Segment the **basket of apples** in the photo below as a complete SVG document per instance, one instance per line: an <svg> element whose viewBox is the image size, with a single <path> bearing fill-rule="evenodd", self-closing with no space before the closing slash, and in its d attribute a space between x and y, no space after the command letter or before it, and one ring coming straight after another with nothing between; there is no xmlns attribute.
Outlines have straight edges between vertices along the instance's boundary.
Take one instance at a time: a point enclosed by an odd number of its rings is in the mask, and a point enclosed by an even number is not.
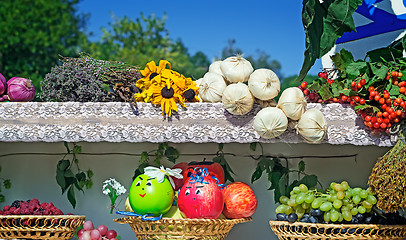
<svg viewBox="0 0 406 240"><path fill-rule="evenodd" d="M71 239L74 235L76 230L84 221L86 217L82 216L67 214L65 215L61 210L54 206L52 202L48 203L45 202L41 203L35 198L27 201L16 200L10 205L5 205L0 213L0 238L5 239Z"/></svg>
<svg viewBox="0 0 406 240"><path fill-rule="evenodd" d="M130 225L138 239L225 239L230 230L237 224L253 220L249 217L255 212L257 205L257 200L252 190L247 184L240 182L235 182L225 186L224 181L224 172L220 164L212 162L193 162L176 164L173 170L160 167L159 172L168 174L163 176L156 175L146 167L145 173L136 177L130 188L129 195L126 205L126 211L136 215L114 220L117 222Z"/></svg>
<svg viewBox="0 0 406 240"><path fill-rule="evenodd" d="M351 188L346 181L339 183L332 182L329 187L324 191L313 189L308 189L306 185L302 184L294 188L290 193L290 197L284 196L280 198L280 204L276 209L276 221L270 221L271 230L281 239L295 239L299 240L310 239L328 239L332 240L339 239L404 239L406 236L406 219L401 216L397 213L385 213L376 208L377 198L367 189L357 188Z"/></svg>

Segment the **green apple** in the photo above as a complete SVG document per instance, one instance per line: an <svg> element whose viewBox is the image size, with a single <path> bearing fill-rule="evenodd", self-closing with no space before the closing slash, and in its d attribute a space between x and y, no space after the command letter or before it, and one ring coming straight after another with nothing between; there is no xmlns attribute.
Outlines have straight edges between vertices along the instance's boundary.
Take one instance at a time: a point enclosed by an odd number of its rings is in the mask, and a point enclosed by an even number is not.
<svg viewBox="0 0 406 240"><path fill-rule="evenodd" d="M174 192L172 187L169 181L166 176L163 182L158 182L156 178L152 178L145 174L141 174L135 178L130 188L129 193L129 202L133 211L137 213L142 215L147 214L152 214L155 216L159 216L160 214L164 214L169 211L171 207L173 202Z"/></svg>

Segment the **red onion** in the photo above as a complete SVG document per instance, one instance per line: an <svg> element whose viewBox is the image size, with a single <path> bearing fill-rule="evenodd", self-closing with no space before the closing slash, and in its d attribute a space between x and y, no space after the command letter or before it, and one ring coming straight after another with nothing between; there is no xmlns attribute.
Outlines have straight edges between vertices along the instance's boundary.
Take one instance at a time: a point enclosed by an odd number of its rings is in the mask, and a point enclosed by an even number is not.
<svg viewBox="0 0 406 240"><path fill-rule="evenodd" d="M7 83L6 78L0 73L0 95L2 95L5 91L6 93Z"/></svg>
<svg viewBox="0 0 406 240"><path fill-rule="evenodd" d="M35 89L31 81L28 79L23 78L19 77L12 77L7 83L8 88L7 91L8 96L11 102L25 102L33 100L35 95Z"/></svg>

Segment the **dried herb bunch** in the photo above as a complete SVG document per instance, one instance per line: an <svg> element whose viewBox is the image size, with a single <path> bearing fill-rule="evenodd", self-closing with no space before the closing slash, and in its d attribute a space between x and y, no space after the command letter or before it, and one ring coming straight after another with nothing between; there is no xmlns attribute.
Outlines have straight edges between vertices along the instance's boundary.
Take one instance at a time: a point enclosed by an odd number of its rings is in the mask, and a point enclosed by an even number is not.
<svg viewBox="0 0 406 240"><path fill-rule="evenodd" d="M129 102L136 91L135 82L140 78L139 67L129 65L121 62L98 60L91 57L85 54L81 54L78 58L61 57L61 61L62 65L52 68L51 72L46 75L44 81L41 82L41 90L40 97L45 101L60 101L64 102L69 101L90 102L103 101L101 102L112 101L124 101Z"/></svg>
<svg viewBox="0 0 406 240"><path fill-rule="evenodd" d="M397 212L398 210L406 207L406 180L405 176L406 172L406 147L403 135L399 134L399 139L394 147L383 156L379 158L373 169L368 182L371 192L377 195L378 200L377 205L378 208L386 212Z"/></svg>

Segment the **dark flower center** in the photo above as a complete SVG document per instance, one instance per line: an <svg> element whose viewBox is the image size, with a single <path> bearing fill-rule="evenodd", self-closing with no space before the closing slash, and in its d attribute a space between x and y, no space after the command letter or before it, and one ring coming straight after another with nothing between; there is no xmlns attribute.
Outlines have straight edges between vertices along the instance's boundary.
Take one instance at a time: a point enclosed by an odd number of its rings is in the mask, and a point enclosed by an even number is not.
<svg viewBox="0 0 406 240"><path fill-rule="evenodd" d="M161 91L161 93L162 97L167 98L168 98L168 99L173 97L174 93L174 89L171 87L168 89L167 87L163 87Z"/></svg>
<svg viewBox="0 0 406 240"><path fill-rule="evenodd" d="M150 81L151 80L156 76L158 75L158 74L154 72L155 73L151 73L149 77Z"/></svg>
<svg viewBox="0 0 406 240"><path fill-rule="evenodd" d="M183 95L188 101L192 101L194 98L196 94L194 90L193 89L190 89L186 90L183 94Z"/></svg>

